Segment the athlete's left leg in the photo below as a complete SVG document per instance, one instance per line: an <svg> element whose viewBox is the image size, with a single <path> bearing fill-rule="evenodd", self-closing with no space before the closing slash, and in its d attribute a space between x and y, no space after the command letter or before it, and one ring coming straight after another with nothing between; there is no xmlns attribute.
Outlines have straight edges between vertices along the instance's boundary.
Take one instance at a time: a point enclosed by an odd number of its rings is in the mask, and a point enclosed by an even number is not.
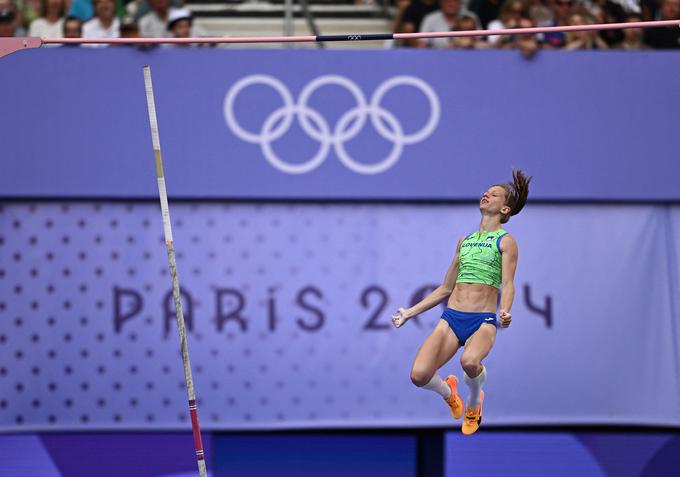
<svg viewBox="0 0 680 477"><path fill-rule="evenodd" d="M486 379L486 370L482 364L482 360L489 354L495 342L496 334L496 327L489 324L482 324L478 330L468 339L465 345L465 349L461 357L461 364L464 370L464 380L470 390L466 404L466 411L465 418L463 422L463 433L470 434L475 432L481 422L481 406L483 399L482 387Z"/></svg>
<svg viewBox="0 0 680 477"><path fill-rule="evenodd" d="M489 354L495 342L496 334L496 327L489 324L482 324L478 330L468 339L461 357L461 364L465 374L466 382L470 380L474 381L486 372L482 364L482 360ZM477 405L481 383L478 389L474 383L469 383L477 389L471 389L471 397L468 401L473 407Z"/></svg>

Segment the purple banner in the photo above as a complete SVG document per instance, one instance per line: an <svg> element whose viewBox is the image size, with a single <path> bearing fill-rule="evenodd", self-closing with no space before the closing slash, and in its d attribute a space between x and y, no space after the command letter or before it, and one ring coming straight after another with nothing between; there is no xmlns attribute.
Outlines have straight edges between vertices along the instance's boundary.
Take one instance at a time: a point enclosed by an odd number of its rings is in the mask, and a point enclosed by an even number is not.
<svg viewBox="0 0 680 477"><path fill-rule="evenodd" d="M459 237L476 229L480 212L468 206L306 205L227 205L205 204L173 204L173 225L194 376L203 426L207 429L251 429L344 427L451 426L449 412L436 394L413 387L408 375L416 350L438 320L440 309L434 309L396 331L388 321L393 309L418 300L443 278ZM160 214L155 204L15 203L0 207L0 430L147 429L188 429L187 406ZM678 208L661 206L530 206L507 226L521 247L512 327L501 331L489 360L484 422L488 424L609 424L680 425L678 338L678 250ZM441 371L462 375L457 357Z"/></svg>
<svg viewBox="0 0 680 477"><path fill-rule="evenodd" d="M440 200L476 199L490 182L506 180L513 165L536 176L532 198L554 200L680 200L677 125L680 121L678 78L680 74L680 56L666 52L541 52L532 62L511 51L466 52L444 51L171 50L97 49L57 48L14 54L0 61L0 89L4 91L0 129L2 156L0 163L0 197L156 197L154 167L142 72L143 64L151 64L170 197L197 198L407 199Z"/></svg>

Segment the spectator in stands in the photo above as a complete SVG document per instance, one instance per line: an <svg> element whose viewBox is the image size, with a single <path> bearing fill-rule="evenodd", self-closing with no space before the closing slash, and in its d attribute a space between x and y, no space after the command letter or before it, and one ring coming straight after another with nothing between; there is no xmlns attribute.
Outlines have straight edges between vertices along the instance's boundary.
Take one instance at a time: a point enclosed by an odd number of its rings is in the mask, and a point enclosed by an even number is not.
<svg viewBox="0 0 680 477"><path fill-rule="evenodd" d="M70 2L67 15L78 17L83 23L93 18L95 14L94 0L66 0L68 6ZM115 17L122 17L125 13L125 9L124 0L115 0Z"/></svg>
<svg viewBox="0 0 680 477"><path fill-rule="evenodd" d="M94 8L92 0L72 0L69 7L67 12L67 16L79 18L81 22L85 22L93 18L94 14Z"/></svg>
<svg viewBox="0 0 680 477"><path fill-rule="evenodd" d="M488 24L488 30L494 30L516 28L518 25L521 18L526 15L527 6L523 0L505 0L501 9L499 18L492 21ZM498 35L490 35L487 40L491 46L500 46L501 44L502 36Z"/></svg>
<svg viewBox="0 0 680 477"><path fill-rule="evenodd" d="M618 46L620 48L626 50L639 50L648 49L643 40L644 31L640 28L623 29L624 39ZM639 22L643 20L640 14L631 14L626 17L626 22Z"/></svg>
<svg viewBox="0 0 680 477"><path fill-rule="evenodd" d="M121 25L120 30L121 34L121 38L125 38L136 39L143 38L140 32L139 26L133 15L128 14L121 18ZM121 46L143 50L149 50L159 45L153 44L129 44L125 43L120 45Z"/></svg>
<svg viewBox="0 0 680 477"><path fill-rule="evenodd" d="M34 20L45 14L45 8L42 0L16 0L17 7L21 25L26 25L28 28Z"/></svg>
<svg viewBox="0 0 680 477"><path fill-rule="evenodd" d="M82 38L82 21L78 17L72 16L67 16L63 22L63 38ZM63 46L81 46L78 44L67 44Z"/></svg>
<svg viewBox="0 0 680 477"><path fill-rule="evenodd" d="M12 2L4 0L0 0L0 37L13 37L16 35L18 22L16 5Z"/></svg>
<svg viewBox="0 0 680 477"><path fill-rule="evenodd" d="M646 44L653 48L662 49L675 49L680 48L680 28L677 26L650 28L645 30L644 39ZM680 0L661 0L660 13L660 20L676 20L680 19Z"/></svg>
<svg viewBox="0 0 680 477"><path fill-rule="evenodd" d="M62 37L63 31L63 17L65 13L65 9L64 0L42 0L42 8L41 6L42 15L31 22L29 29L29 36L45 38L58 38ZM57 45L45 45L48 46L59 46Z"/></svg>
<svg viewBox="0 0 680 477"><path fill-rule="evenodd" d="M148 0L152 10L150 11L140 18L139 23L140 32L142 37L153 38L157 38L170 37L171 35L167 28L170 11L170 4L169 0Z"/></svg>
<svg viewBox="0 0 680 477"><path fill-rule="evenodd" d="M647 21L658 20L660 15L660 0L640 0L640 11L643 21Z"/></svg>
<svg viewBox="0 0 680 477"><path fill-rule="evenodd" d="M149 0L132 0L127 3L126 8L127 14L133 16L137 22L145 15L152 10ZM186 0L170 0L169 4L169 8L183 8Z"/></svg>
<svg viewBox="0 0 680 477"><path fill-rule="evenodd" d="M565 46L566 50L582 50L605 49L609 48L606 44L595 31L579 31L567 33L567 42ZM574 13L569 18L569 25L574 25L593 24L592 19L580 13Z"/></svg>
<svg viewBox="0 0 680 477"><path fill-rule="evenodd" d="M474 14L461 8L461 0L441 0L440 9L428 14L423 20L421 25L420 32L436 32L449 31L455 28L457 19L461 16L469 16L475 19L475 26L479 23ZM432 38L430 39L421 40L420 46L426 47L443 48L449 46L449 38Z"/></svg>
<svg viewBox="0 0 680 477"><path fill-rule="evenodd" d="M607 0L601 8L601 18L596 18L594 21L604 23L621 23L625 21L626 13L621 5ZM609 48L615 48L624 40L624 34L623 30L617 29L615 30L601 30L598 34L601 39L606 43Z"/></svg>
<svg viewBox="0 0 680 477"><path fill-rule="evenodd" d="M141 38L141 35L138 23L136 21L133 16L129 15L125 15L121 20L121 26L120 30L122 38ZM142 48L146 47L143 45L137 45L137 47Z"/></svg>
<svg viewBox="0 0 680 477"><path fill-rule="evenodd" d="M114 0L95 0L94 5L95 17L83 24L83 38L120 38L120 20L114 16L115 12L115 5ZM95 45L83 45L93 47L102 47L108 45L102 44Z"/></svg>
<svg viewBox="0 0 680 477"><path fill-rule="evenodd" d="M569 24L569 19L572 14L576 13L575 0L551 0L551 7L555 14L553 24L548 26L564 26ZM553 32L547 33L543 36L545 46L549 48L561 48L565 46L567 42L567 35L563 32Z"/></svg>
<svg viewBox="0 0 680 477"><path fill-rule="evenodd" d="M141 36L138 24L132 15L127 15L121 18L121 25L120 30L122 38L140 38Z"/></svg>
<svg viewBox="0 0 680 477"><path fill-rule="evenodd" d="M538 3L536 4L530 5L528 9L529 17L534 24L538 27L542 27L551 26L555 25L555 13L549 6ZM544 36L540 35L540 39Z"/></svg>
<svg viewBox="0 0 680 477"><path fill-rule="evenodd" d="M413 23L409 22L405 22L404 17L406 10L411 5L411 0L397 0L395 6L397 7L392 30L396 33L413 33L417 31L413 27ZM414 40L395 40L387 46L394 47L412 47L417 46L417 42Z"/></svg>
<svg viewBox="0 0 680 477"><path fill-rule="evenodd" d="M487 29L489 24L500 16L500 11L504 0L470 0L468 5L470 10L471 11L476 14L479 20L481 28Z"/></svg>
<svg viewBox="0 0 680 477"><path fill-rule="evenodd" d="M402 33L412 33L420 31L422 22L425 16L439 9L439 4L437 0L412 0L409 6L407 7L402 16L401 25Z"/></svg>
<svg viewBox="0 0 680 477"><path fill-rule="evenodd" d="M190 11L183 9L173 9L170 14L168 20L168 25L167 27L173 37L178 38L187 38L191 37L191 31L193 19ZM191 44L177 44L174 46L183 47L195 46Z"/></svg>
<svg viewBox="0 0 680 477"><path fill-rule="evenodd" d="M577 0L577 11L581 12L586 14L592 18L594 22L599 23L604 23L604 12L605 4L610 0Z"/></svg>
<svg viewBox="0 0 680 477"><path fill-rule="evenodd" d="M0 37L22 37L27 36L27 32L22 26L22 15L14 0L0 0Z"/></svg>
<svg viewBox="0 0 680 477"><path fill-rule="evenodd" d="M451 38L448 47L456 49L480 49L489 48L487 43L482 37L456 37ZM468 14L463 14L456 19L453 30L456 31L467 31L479 29L476 16Z"/></svg>
<svg viewBox="0 0 680 477"><path fill-rule="evenodd" d="M541 47L538 35L526 35L512 35L509 41L503 47L509 48L518 49L523 57L526 59L531 59ZM527 17L520 17L516 24L516 28L532 28L536 26L533 20Z"/></svg>
<svg viewBox="0 0 680 477"><path fill-rule="evenodd" d="M641 0L597 0L600 1L613 2L619 4L622 8L625 14L641 14Z"/></svg>

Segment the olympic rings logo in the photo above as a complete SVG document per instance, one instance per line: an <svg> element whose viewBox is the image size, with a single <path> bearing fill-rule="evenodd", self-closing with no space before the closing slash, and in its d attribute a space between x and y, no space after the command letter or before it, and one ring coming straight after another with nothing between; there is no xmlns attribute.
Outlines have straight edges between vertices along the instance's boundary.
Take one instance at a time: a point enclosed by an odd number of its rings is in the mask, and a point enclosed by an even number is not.
<svg viewBox="0 0 680 477"><path fill-rule="evenodd" d="M382 173L392 167L402 154L404 146L418 143L430 136L439 123L441 107L438 96L429 84L414 76L396 76L381 83L368 101L356 83L345 77L337 75L326 75L318 77L306 85L295 102L291 93L281 81L269 75L251 75L238 80L229 90L224 101L224 114L227 125L236 136L247 142L259 145L266 160L276 169L289 174L304 174L317 168L325 161L332 147L341 162L348 168L356 173L369 175ZM251 132L242 127L235 117L234 104L239 94L245 89L254 85L270 86L281 98L284 104L274 111L264 120L259 132ZM429 118L421 129L406 135L402 124L393 113L382 107L381 102L388 91L400 86L411 86L420 91L428 101L430 111ZM315 155L304 162L292 164L281 159L273 150L272 143L288 132L294 119L298 121L301 128L309 137L320 144ZM376 132L393 145L387 156L375 164L366 164L357 161L346 152L345 144L359 134L369 119ZM309 106L310 99L317 89L329 85L334 85L345 89L353 96L356 106L345 112L332 128L322 114Z"/></svg>

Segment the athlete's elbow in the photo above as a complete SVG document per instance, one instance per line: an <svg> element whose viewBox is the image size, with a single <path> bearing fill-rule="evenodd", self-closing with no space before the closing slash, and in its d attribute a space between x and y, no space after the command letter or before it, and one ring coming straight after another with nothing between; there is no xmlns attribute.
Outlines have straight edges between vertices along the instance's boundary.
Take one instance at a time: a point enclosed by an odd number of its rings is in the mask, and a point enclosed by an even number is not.
<svg viewBox="0 0 680 477"><path fill-rule="evenodd" d="M439 291L442 297L442 298L446 298L451 295L453 291L453 287L446 284L442 284L439 288Z"/></svg>
<svg viewBox="0 0 680 477"><path fill-rule="evenodd" d="M507 280L502 282L502 289L505 290L510 290L510 289L514 290L514 281L512 280Z"/></svg>

